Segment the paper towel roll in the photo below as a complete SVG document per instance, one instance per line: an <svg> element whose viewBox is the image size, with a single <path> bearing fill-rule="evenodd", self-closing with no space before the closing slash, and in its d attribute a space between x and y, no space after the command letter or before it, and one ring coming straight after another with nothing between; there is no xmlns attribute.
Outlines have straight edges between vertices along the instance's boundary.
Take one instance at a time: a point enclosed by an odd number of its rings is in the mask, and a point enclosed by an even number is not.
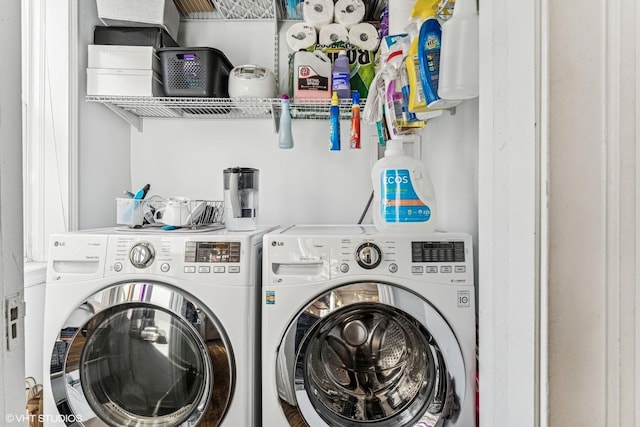
<svg viewBox="0 0 640 427"><path fill-rule="evenodd" d="M335 23L331 23L322 27L319 34L319 43L322 45L330 45L337 42L348 42L348 31L343 25Z"/></svg>
<svg viewBox="0 0 640 427"><path fill-rule="evenodd" d="M366 23L361 23L353 26L349 31L349 43L350 43L362 49L370 51L375 51L378 47L379 41L379 35L377 29L372 24Z"/></svg>
<svg viewBox="0 0 640 427"><path fill-rule="evenodd" d="M301 49L306 49L316 44L317 36L316 29L312 26L303 22L298 22L291 26L286 33L286 40L288 45L293 51L297 51Z"/></svg>
<svg viewBox="0 0 640 427"><path fill-rule="evenodd" d="M333 0L305 0L303 8L303 18L306 23L312 25L319 31L324 26L333 22L334 12L334 5Z"/></svg>
<svg viewBox="0 0 640 427"><path fill-rule="evenodd" d="M335 3L334 12L334 21L345 26L348 29L362 21L365 14L365 6L363 0L339 0Z"/></svg>

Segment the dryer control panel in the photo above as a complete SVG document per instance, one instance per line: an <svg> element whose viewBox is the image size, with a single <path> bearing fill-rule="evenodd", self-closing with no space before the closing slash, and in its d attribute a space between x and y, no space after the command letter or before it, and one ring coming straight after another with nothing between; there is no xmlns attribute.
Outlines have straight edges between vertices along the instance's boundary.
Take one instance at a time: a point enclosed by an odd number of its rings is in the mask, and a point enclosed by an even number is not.
<svg viewBox="0 0 640 427"><path fill-rule="evenodd" d="M245 236L209 236L200 234L166 236L149 234L140 236L134 234L110 235L105 266L105 276L112 276L141 275L159 276L163 279L168 278L197 282L233 285L246 285L254 279L256 262L254 252L258 250L258 245L251 244L251 239Z"/></svg>
<svg viewBox="0 0 640 427"><path fill-rule="evenodd" d="M202 263L239 263L241 260L241 242L217 241L213 242L191 241L187 241L185 248L185 262Z"/></svg>

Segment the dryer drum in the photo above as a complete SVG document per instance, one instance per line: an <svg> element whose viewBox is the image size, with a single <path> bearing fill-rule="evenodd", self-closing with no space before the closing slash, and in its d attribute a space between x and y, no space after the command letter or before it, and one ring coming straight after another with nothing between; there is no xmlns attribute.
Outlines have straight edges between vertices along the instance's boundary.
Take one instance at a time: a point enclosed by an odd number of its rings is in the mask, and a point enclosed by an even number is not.
<svg viewBox="0 0 640 427"><path fill-rule="evenodd" d="M164 311L147 307L133 307L125 310L111 311L101 318L94 329L88 332L88 338L81 356L82 386L89 404L101 419L113 420L122 425L133 419L152 419L161 425L163 420L183 421L190 415L194 402L200 401L207 386L208 357L197 344L201 341L191 329Z"/></svg>

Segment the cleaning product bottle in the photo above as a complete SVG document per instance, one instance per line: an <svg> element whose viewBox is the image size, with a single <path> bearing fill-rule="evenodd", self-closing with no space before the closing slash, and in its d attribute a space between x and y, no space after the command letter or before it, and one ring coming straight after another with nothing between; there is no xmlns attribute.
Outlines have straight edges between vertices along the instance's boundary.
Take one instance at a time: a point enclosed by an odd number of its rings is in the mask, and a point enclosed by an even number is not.
<svg viewBox="0 0 640 427"><path fill-rule="evenodd" d="M360 149L361 147L360 130L361 126L360 107L359 100L360 102L360 95L358 91L352 91L352 114L351 121L350 144L350 148L355 149Z"/></svg>
<svg viewBox="0 0 640 427"><path fill-rule="evenodd" d="M333 92L337 92L339 99L347 99L351 98L350 79L350 70L349 59L345 50L341 50L335 60L332 69L332 88Z"/></svg>
<svg viewBox="0 0 640 427"><path fill-rule="evenodd" d="M430 232L435 230L437 215L436 197L431 179L422 162L404 153L403 147L404 139L392 139L387 142L385 156L377 161L372 168L371 176L374 193L372 218L376 229L382 232L402 233L407 232Z"/></svg>
<svg viewBox="0 0 640 427"><path fill-rule="evenodd" d="M477 9L476 0L456 0L451 17L442 24L442 46L440 60L440 72L438 90L438 94L442 99L461 100L475 98L479 93L479 19Z"/></svg>
<svg viewBox="0 0 640 427"><path fill-rule="evenodd" d="M394 44L391 50L384 60L382 68L383 77L385 82L385 115L386 123L389 134L392 139L400 138L404 135L413 134L421 130L427 123L421 120L406 120L405 106L403 90L403 80L407 79L401 75L405 72L403 65L405 48L408 48L408 39L406 42L400 41Z"/></svg>
<svg viewBox="0 0 640 427"><path fill-rule="evenodd" d="M284 149L288 149L293 148L293 141L291 127L290 102L288 95L284 94L281 97L281 114L279 124L279 148Z"/></svg>
<svg viewBox="0 0 640 427"><path fill-rule="evenodd" d="M428 2L417 0L413 7L411 14L411 21L416 24L416 29L410 26L411 30L410 35L412 39L405 61L405 66L409 82L408 106L409 112L422 112L427 110L419 74L418 45L418 33L423 22L428 18L435 15L435 8L439 0L432 0Z"/></svg>
<svg viewBox="0 0 640 427"><path fill-rule="evenodd" d="M450 108L461 102L441 99L438 95L438 82L440 70L441 28L436 16L435 9L440 0L417 0L412 11L412 18L419 25L419 30L413 39L406 60L406 67L409 80L409 112L422 112L430 110Z"/></svg>
<svg viewBox="0 0 640 427"><path fill-rule="evenodd" d="M319 50L311 52L301 50L294 53L293 60L294 89L293 91L294 99L331 99L331 62L328 56L323 52Z"/></svg>
<svg viewBox="0 0 640 427"><path fill-rule="evenodd" d="M415 113L410 110L409 106L410 88L406 66L406 60L400 66L398 73L402 87L401 86L402 98L402 109L403 119L406 123L410 123L419 121L419 120Z"/></svg>
<svg viewBox="0 0 640 427"><path fill-rule="evenodd" d="M331 99L330 112L330 133L329 137L330 143L330 151L340 151L340 112L339 101L337 92L334 91Z"/></svg>

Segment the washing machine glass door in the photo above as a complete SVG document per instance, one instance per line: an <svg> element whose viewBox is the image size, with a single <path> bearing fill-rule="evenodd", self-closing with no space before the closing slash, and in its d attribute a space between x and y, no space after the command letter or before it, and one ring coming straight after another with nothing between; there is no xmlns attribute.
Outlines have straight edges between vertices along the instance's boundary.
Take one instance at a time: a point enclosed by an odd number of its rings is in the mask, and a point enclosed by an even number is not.
<svg viewBox="0 0 640 427"><path fill-rule="evenodd" d="M83 305L91 307L92 315L76 329L67 351L64 373L60 378L64 381L64 387L58 387L64 405L58 405L83 422L92 421L91 425L128 426L192 426L202 420L206 413L217 426L230 399L232 365L223 332L211 314L206 312L201 304L181 291L155 283L129 283L112 287L93 296Z"/></svg>
<svg viewBox="0 0 640 427"><path fill-rule="evenodd" d="M286 334L278 355L277 382L290 381L289 387L285 384L278 384L278 390L294 390L295 396L280 396L284 411L292 423L298 414L308 425L392 427L422 425L435 426L439 421L455 414L459 400L464 397L464 363L458 342L444 319L427 301L400 287L377 283L359 283L339 287L319 297L305 308L295 319ZM287 348L295 350L287 356ZM293 346L287 346L286 341L293 342Z"/></svg>

